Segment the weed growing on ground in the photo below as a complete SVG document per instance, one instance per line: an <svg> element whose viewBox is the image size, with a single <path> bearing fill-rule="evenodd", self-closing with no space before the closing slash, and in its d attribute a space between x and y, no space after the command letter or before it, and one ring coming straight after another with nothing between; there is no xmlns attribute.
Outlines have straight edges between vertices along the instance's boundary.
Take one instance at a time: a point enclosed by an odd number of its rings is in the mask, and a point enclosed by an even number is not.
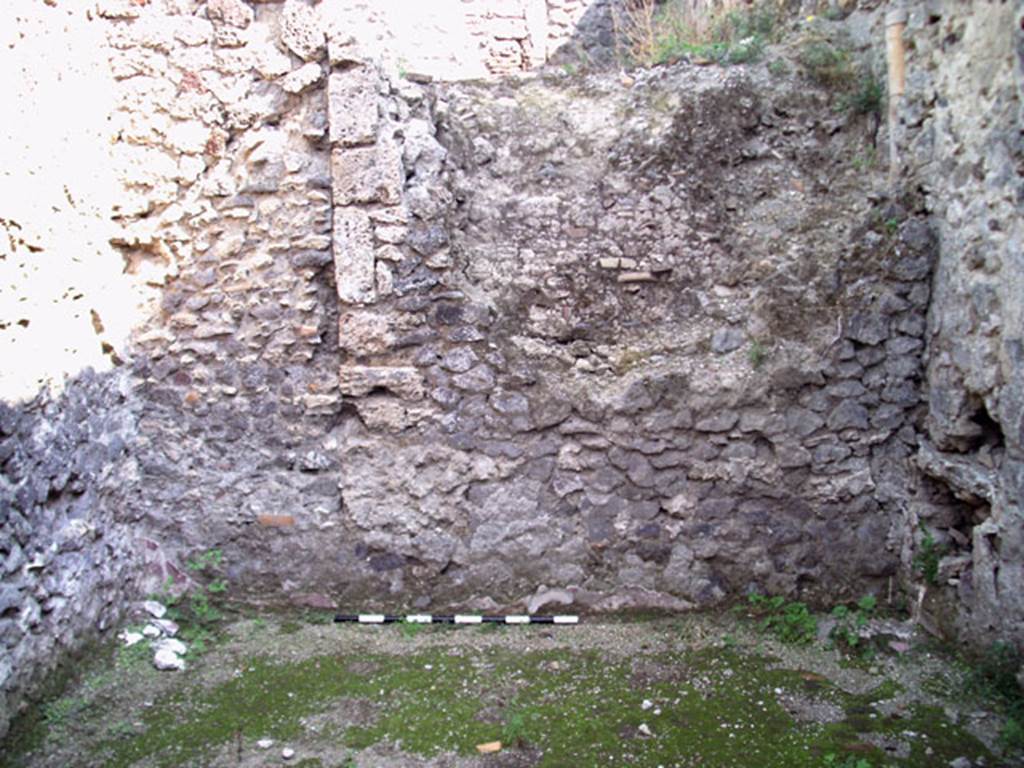
<svg viewBox="0 0 1024 768"><path fill-rule="evenodd" d="M88 702L76 697L63 697L47 703L42 706L42 717L45 724L52 729L60 728L86 708Z"/></svg>
<svg viewBox="0 0 1024 768"><path fill-rule="evenodd" d="M186 562L186 568L195 574L194 585L187 595L187 601L183 601L184 594L175 591L174 577L168 577L161 592L150 597L168 607L166 617L180 624L179 636L189 647L186 658L194 658L202 655L213 640L215 627L225 617L216 604L228 590L227 582L218 576L223 560L222 550L210 549L197 555Z"/></svg>
<svg viewBox="0 0 1024 768"><path fill-rule="evenodd" d="M785 598L780 596L770 597L754 592L748 596L748 604L762 617L761 628L773 634L783 642L795 644L808 644L814 641L817 635L817 621L803 602L787 602Z"/></svg>
<svg viewBox="0 0 1024 768"><path fill-rule="evenodd" d="M423 632L425 625L420 623L404 620L398 623L399 630L403 637L410 639L414 638Z"/></svg>
<svg viewBox="0 0 1024 768"><path fill-rule="evenodd" d="M519 746L524 742L523 735L527 726L527 722L526 715L521 712L514 712L508 718L505 724L502 740L505 744Z"/></svg>
<svg viewBox="0 0 1024 768"><path fill-rule="evenodd" d="M1024 751L1024 693L1016 676L1024 661L1024 655L1013 646L1003 642L997 642L989 646L983 656L975 662L968 680L968 689L974 694L997 704L1006 716L1000 739L1006 749L1013 752Z"/></svg>
<svg viewBox="0 0 1024 768"><path fill-rule="evenodd" d="M848 755L844 758L841 758L834 753L828 753L823 760L823 768L872 768L872 764L866 758L858 758L852 755Z"/></svg>
<svg viewBox="0 0 1024 768"><path fill-rule="evenodd" d="M854 608L843 605L835 606L830 614L836 619L836 624L830 632L830 637L837 646L851 652L860 650L861 654L868 649L860 649L860 631L865 627L872 616L877 605L877 598L873 595L866 595L859 600Z"/></svg>

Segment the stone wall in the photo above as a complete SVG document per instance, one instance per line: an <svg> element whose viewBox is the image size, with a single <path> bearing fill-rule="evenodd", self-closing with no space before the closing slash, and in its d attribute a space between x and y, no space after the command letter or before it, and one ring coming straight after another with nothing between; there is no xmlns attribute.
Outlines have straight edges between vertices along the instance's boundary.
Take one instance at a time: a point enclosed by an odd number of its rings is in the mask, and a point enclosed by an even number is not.
<svg viewBox="0 0 1024 768"><path fill-rule="evenodd" d="M110 167L108 120L113 107L112 80L106 75L105 28L82 8L20 2L0 9L0 69L11 74L5 93L6 118L0 137L3 170L0 174L0 379L0 737L25 696L73 652L117 623L127 600L134 596L147 559L132 527L135 511L123 503L128 490L137 481L129 456L138 413L129 377L114 372L131 328L146 315L138 310L139 286L109 242L113 229L109 215L119 187Z"/></svg>
<svg viewBox="0 0 1024 768"><path fill-rule="evenodd" d="M126 376L100 376L88 371L71 382L60 396L51 396L47 389L16 408L0 402L0 637L0 736L6 733L9 717L15 712L23 693L37 684L73 651L116 624L121 619L127 601L136 595L145 557L130 525L139 519L123 496L136 479L126 455L135 433L137 411L130 404L130 385Z"/></svg>
<svg viewBox="0 0 1024 768"><path fill-rule="evenodd" d="M961 548L942 565L968 614L1012 635L1018 613L993 610L1017 584L1018 388L1020 221L1014 217L1019 151L1020 65L966 55L948 69L937 65L957 44L972 52L1011 27L978 14L915 13L910 93L902 112L912 194L891 196L879 173L858 163L871 131L854 115L835 113L833 95L762 67L702 68L683 64L641 72L568 77L559 69L502 81L430 82L433 77L519 71L562 53L593 60L608 52L609 3L459 3L426 19L387 3L214 0L101 0L87 17L42 5L106 40L103 110L113 118L91 121L97 183L39 192L59 213L53 224L27 210L0 218L9 236L4 263L34 268L48 249L79 263L76 246L37 235L66 222L101 220L87 262L118 276L66 303L109 373L89 374L0 412L0 492L7 497L0 631L13 663L0 669L13 708L57 646L71 648L113 620L128 593L154 588L195 553L221 548L232 596L330 607L537 610L552 602L596 610L714 605L754 588L832 603L910 575L918 521ZM964 70L986 85L990 111L970 110ZM415 62L398 60L407 40L429 27Z"/></svg>
<svg viewBox="0 0 1024 768"><path fill-rule="evenodd" d="M827 116L827 97L792 80L769 87L763 71L663 70L627 84L615 77L533 79L521 85L427 86L389 75L336 23L326 30L311 5L217 3L105 4L119 104L115 149L128 196L117 209L117 243L131 269L146 274L157 304L127 354L144 406L134 450L140 475L129 496L150 534L182 556L214 546L224 549L235 593L321 603L511 605L551 586L565 599L596 607L710 604L751 586L832 596L886 581L897 565L892 488L904 481L906 448L919 417L917 384L932 243L923 224L911 216L896 233L885 231L886 203L866 204L849 158L862 138L857 126Z"/></svg>
<svg viewBox="0 0 1024 768"><path fill-rule="evenodd" d="M900 135L906 176L923 189L938 235L941 253L934 281L935 298L929 317L927 386L928 421L917 460L924 473L934 480L930 496L911 506L919 542L927 529L946 550L934 612L949 623L955 618L961 632L985 643L997 635L1019 640L1024 624L1024 527L1020 524L1024 508L1024 223L1020 215L1024 182L1024 17L1018 4L984 2L969 7L950 2L912 4L906 37L909 42L907 97L900 111Z"/></svg>

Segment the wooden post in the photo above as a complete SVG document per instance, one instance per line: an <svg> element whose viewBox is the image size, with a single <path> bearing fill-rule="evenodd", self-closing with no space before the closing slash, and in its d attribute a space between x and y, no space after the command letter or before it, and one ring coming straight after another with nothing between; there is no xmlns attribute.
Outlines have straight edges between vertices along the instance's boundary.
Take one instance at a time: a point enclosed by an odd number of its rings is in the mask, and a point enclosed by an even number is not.
<svg viewBox="0 0 1024 768"><path fill-rule="evenodd" d="M901 7L888 12L885 20L888 68L888 116L890 163L890 181L895 181L900 166L899 157L899 146L897 138L897 129L899 106L905 91L905 54L903 36L907 21L907 11Z"/></svg>

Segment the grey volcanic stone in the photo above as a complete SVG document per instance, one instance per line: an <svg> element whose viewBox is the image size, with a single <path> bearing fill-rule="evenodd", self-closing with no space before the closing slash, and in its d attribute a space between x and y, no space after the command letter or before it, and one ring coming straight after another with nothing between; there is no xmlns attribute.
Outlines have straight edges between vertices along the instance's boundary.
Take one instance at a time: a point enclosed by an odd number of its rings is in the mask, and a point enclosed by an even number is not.
<svg viewBox="0 0 1024 768"><path fill-rule="evenodd" d="M854 314L849 320L846 330L847 337L853 340L869 346L877 345L889 338L889 321L885 316L867 311L862 311Z"/></svg>
<svg viewBox="0 0 1024 768"><path fill-rule="evenodd" d="M732 429L736 425L739 420L739 414L733 410L723 409L715 412L703 418L698 419L694 427L697 431L704 432L726 432Z"/></svg>
<svg viewBox="0 0 1024 768"><path fill-rule="evenodd" d="M711 345L711 350L716 354L725 354L740 348L745 343L745 335L742 330L731 328L722 328L715 331L712 336Z"/></svg>
<svg viewBox="0 0 1024 768"><path fill-rule="evenodd" d="M480 361L475 352L470 347L457 347L446 353L442 359L441 364L446 369L455 373L463 373L469 370Z"/></svg>
<svg viewBox="0 0 1024 768"><path fill-rule="evenodd" d="M846 400L835 407L828 416L827 424L829 429L837 431L848 428L852 428L861 430L867 429L869 422L869 415L867 409L862 405L854 401Z"/></svg>
<svg viewBox="0 0 1024 768"><path fill-rule="evenodd" d="M473 392L488 392L494 388L496 381L493 373L488 365L480 364L465 372L453 376L452 381L457 388Z"/></svg>

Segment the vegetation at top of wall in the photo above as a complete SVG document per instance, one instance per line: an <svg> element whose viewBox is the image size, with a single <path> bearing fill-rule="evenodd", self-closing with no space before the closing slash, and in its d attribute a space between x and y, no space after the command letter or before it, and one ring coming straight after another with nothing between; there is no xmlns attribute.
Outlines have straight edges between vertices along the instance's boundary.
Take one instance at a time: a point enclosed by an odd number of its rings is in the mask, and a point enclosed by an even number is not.
<svg viewBox="0 0 1024 768"><path fill-rule="evenodd" d="M805 76L814 83L836 94L835 106L838 110L855 117L868 117L872 119L870 144L875 147L886 97L885 87L877 72L877 65L870 59L858 61L840 36L819 26L811 19L804 27L798 46L797 59Z"/></svg>
<svg viewBox="0 0 1024 768"><path fill-rule="evenodd" d="M781 18L778 4L766 1L739 8L734 0L725 0L718 4L708 4L704 13L695 12L691 4L678 0L672 0L660 5L654 0L627 0L613 15L621 58L624 63L647 67L676 61L689 57L696 60L724 64L742 64L761 60L766 45L777 40Z"/></svg>

